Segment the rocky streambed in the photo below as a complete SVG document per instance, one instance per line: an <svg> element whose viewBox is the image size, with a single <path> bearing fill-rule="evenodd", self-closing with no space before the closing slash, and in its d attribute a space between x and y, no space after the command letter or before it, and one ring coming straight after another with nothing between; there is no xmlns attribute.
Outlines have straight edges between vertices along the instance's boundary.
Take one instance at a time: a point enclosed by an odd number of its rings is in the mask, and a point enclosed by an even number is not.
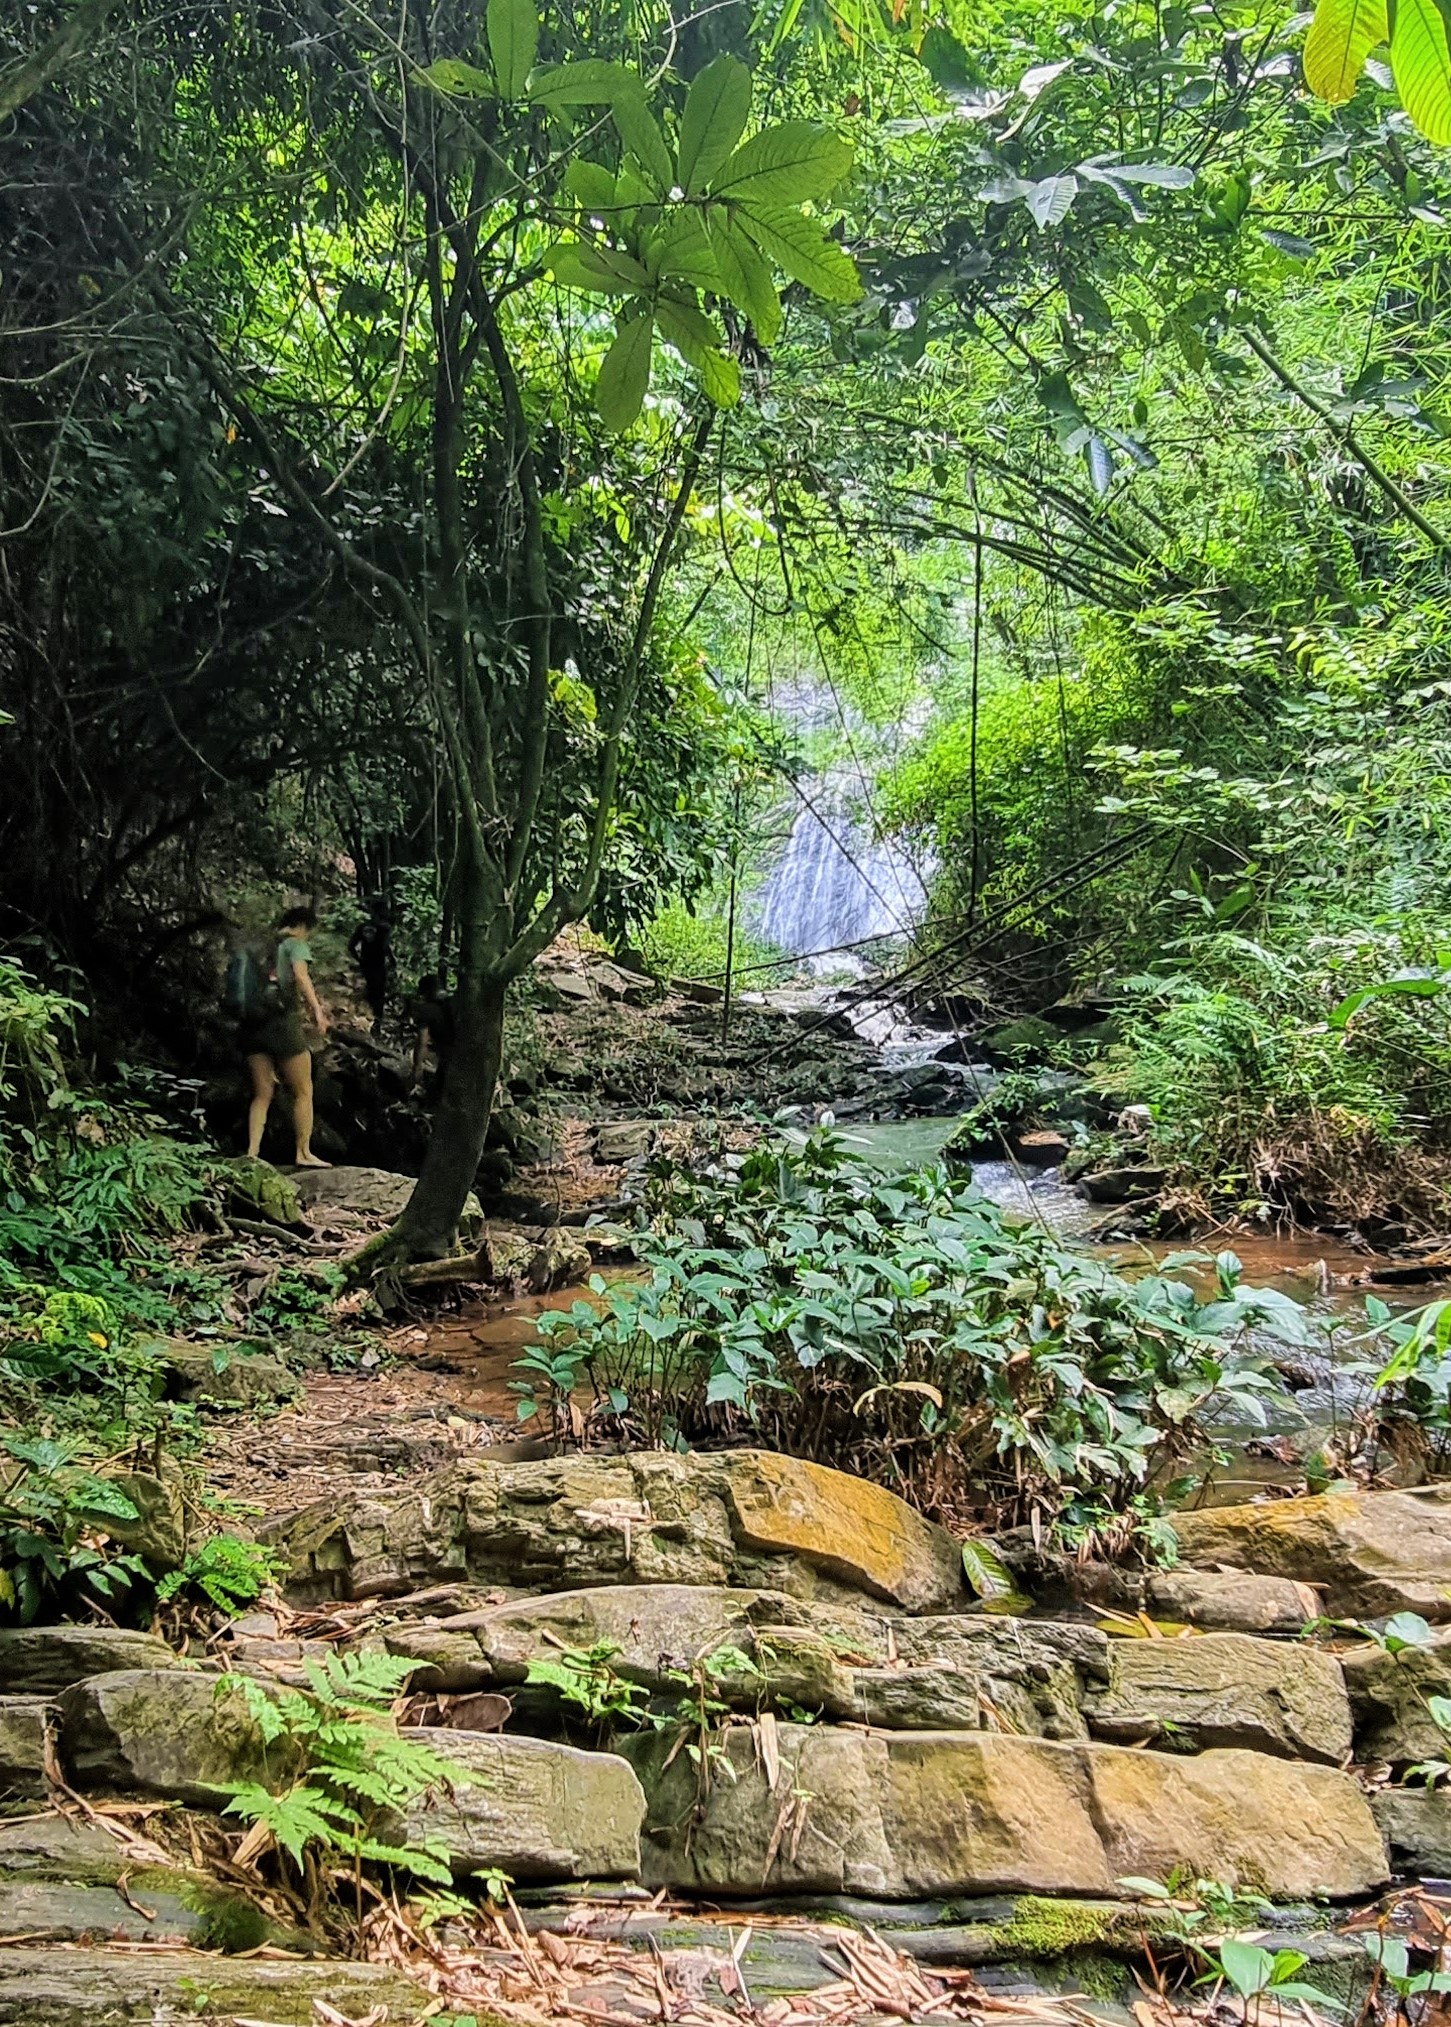
<svg viewBox="0 0 1451 2027"><path fill-rule="evenodd" d="M1305 1948L1325 1989L1348 1995L1368 1961L1343 1924L1400 1875L1437 1877L1451 1870L1451 1797L1393 1779L1437 1748L1427 1698L1451 1692L1451 1488L1307 1497L1182 1516L1180 1567L1136 1576L1004 1544L1036 1607L1015 1619L986 1613L966 1585L957 1542L876 1485L771 1453L457 1461L426 1477L333 1490L263 1524L286 1568L285 1605L239 1619L212 1646L183 1655L152 1634L81 1625L0 1630L0 2022L26 2027L172 2019L302 2022L418 2017L447 1987L448 1940L386 1964L319 1960L265 1909L215 1814L223 1782L286 1783L294 1771L224 1670L276 1692L333 1652L379 1652L411 1659L409 1735L438 1745L463 1773L412 1805L399 1832L438 1840L459 1883L507 1873L528 1935L555 1938L557 1970L587 1936L600 1948L695 1965L697 1998L742 2013L730 1953L751 1928L736 1971L789 2010L841 1974L824 1919L938 1972L973 1967L1012 1989L1090 1986L1106 2004L1172 1916L1124 1882L1204 1879L1272 1903L1252 1920ZM1420 1612L1437 1630L1414 1651L1300 1638L1308 1620ZM538 1677L537 1662L594 1655L633 1716L612 1726ZM1112 1608L1178 1622L1178 1637L1111 1638L1097 1617Z"/></svg>

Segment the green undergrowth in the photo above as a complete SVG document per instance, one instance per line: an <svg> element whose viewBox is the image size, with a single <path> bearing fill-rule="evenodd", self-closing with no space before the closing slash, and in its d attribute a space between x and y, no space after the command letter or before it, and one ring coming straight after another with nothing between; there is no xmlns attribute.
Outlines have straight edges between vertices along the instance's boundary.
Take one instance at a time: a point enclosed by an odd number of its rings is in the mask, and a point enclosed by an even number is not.
<svg viewBox="0 0 1451 2027"><path fill-rule="evenodd" d="M704 1175L667 1161L655 1164L648 1196L649 1227L635 1241L645 1280L594 1289L598 1298L540 1318L541 1344L519 1360L519 1419L539 1417L564 1440L580 1393L592 1393L594 1429L629 1442L673 1447L748 1440L887 1483L926 1512L952 1521L1045 1522L1079 1538L1125 1518L1144 1552L1168 1552L1144 1484L1169 1484L1216 1411L1262 1420L1262 1400L1282 1388L1259 1337L1302 1340L1304 1317L1284 1296L1242 1288L1233 1255L1220 1261L1216 1294L1205 1303L1168 1261L1164 1271L1129 1280L1100 1259L1063 1247L1040 1228L1014 1225L968 1181L941 1168L888 1177L849 1156L830 1133L818 1133L801 1149L769 1143L747 1157L726 1155Z"/></svg>

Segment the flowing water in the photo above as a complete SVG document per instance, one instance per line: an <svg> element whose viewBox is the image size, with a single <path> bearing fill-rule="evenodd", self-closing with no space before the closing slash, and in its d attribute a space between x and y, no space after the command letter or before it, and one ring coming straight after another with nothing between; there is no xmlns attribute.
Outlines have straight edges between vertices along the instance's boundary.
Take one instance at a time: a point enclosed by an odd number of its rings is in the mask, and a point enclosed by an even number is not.
<svg viewBox="0 0 1451 2027"><path fill-rule="evenodd" d="M800 784L800 804L783 849L747 906L748 921L755 934L821 973L851 972L858 967L851 946L877 939L906 936L925 909L931 864L916 859L899 841L882 836L872 813L875 734L825 687L804 681L777 691L774 708L803 734L842 731L851 752Z"/></svg>

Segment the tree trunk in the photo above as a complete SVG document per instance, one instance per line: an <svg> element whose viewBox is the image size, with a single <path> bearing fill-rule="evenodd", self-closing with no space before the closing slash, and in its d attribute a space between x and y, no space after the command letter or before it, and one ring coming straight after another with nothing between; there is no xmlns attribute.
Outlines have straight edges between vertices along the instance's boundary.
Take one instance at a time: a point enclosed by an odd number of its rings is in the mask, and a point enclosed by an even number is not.
<svg viewBox="0 0 1451 2027"><path fill-rule="evenodd" d="M420 1179L387 1245L388 1254L414 1260L442 1258L452 1251L465 1202L473 1187L492 1111L502 1056L507 981L488 975L482 979L461 978L453 1001L455 1032L442 1090Z"/></svg>

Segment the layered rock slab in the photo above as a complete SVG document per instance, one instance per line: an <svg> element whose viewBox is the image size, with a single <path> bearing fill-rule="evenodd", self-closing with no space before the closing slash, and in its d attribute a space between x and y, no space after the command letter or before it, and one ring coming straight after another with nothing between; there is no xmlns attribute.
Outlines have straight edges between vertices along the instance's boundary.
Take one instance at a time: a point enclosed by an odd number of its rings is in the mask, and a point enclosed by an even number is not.
<svg viewBox="0 0 1451 2027"><path fill-rule="evenodd" d="M463 1773L410 1807L403 1824L410 1842L442 1842L457 1875L498 1868L523 1883L636 1878L640 1868L640 1833L646 1810L645 1795L626 1759L521 1736L418 1728L406 1734L432 1747Z"/></svg>
<svg viewBox="0 0 1451 2027"><path fill-rule="evenodd" d="M291 1583L296 1595L388 1596L452 1577L530 1589L663 1583L773 1589L795 1597L839 1602L864 1595L910 1613L949 1611L969 1601L956 1541L884 1488L845 1473L767 1452L743 1451L720 1454L587 1456L524 1463L466 1462L396 1496L361 1498L271 1524L265 1534L293 1560Z"/></svg>
<svg viewBox="0 0 1451 2027"><path fill-rule="evenodd" d="M1451 1483L1405 1491L1339 1491L1177 1514L1173 1522L1186 1562L1279 1577L1317 1587L1331 1616L1374 1618L1409 1609L1432 1621L1451 1620Z"/></svg>
<svg viewBox="0 0 1451 2027"><path fill-rule="evenodd" d="M46 1724L49 1707L45 1699L38 1697L0 1696L0 1804L46 1793Z"/></svg>
<svg viewBox="0 0 1451 2027"><path fill-rule="evenodd" d="M1338 1765L1349 1757L1352 1744L1351 1709L1339 1661L1318 1649L1259 1640L1239 1633L1219 1632L1188 1638L1115 1641L1112 1680L1107 1689L1091 1694L1085 1708L1094 1736L1115 1743L1160 1742L1194 1751L1223 1746Z"/></svg>
<svg viewBox="0 0 1451 2027"><path fill-rule="evenodd" d="M1406 1647L1394 1653L1372 1644L1346 1652L1340 1659L1355 1718L1357 1756L1364 1760L1383 1761L1398 1769L1447 1757L1447 1738L1430 1714L1429 1697L1451 1697L1451 1633L1450 1629L1425 1646Z"/></svg>
<svg viewBox="0 0 1451 2027"><path fill-rule="evenodd" d="M162 1639L149 1633L100 1625L62 1624L0 1629L0 1691L7 1695L50 1696L89 1676L126 1669L156 1669L181 1666L180 1658Z"/></svg>
<svg viewBox="0 0 1451 2027"><path fill-rule="evenodd" d="M830 1718L894 1728L1002 1729L1053 1737L1086 1737L1081 1705L1086 1686L1109 1683L1109 1641L1096 1627L1008 1621L989 1617L886 1615L862 1601L843 1609L768 1591L679 1585L638 1586L570 1591L506 1603L428 1625L400 1627L384 1636L392 1651L427 1663L415 1686L445 1691L512 1690L525 1683L531 1661L557 1657L561 1649L611 1648L610 1667L652 1697L674 1698L700 1665L708 1668L713 1693L737 1710L792 1704Z"/></svg>
<svg viewBox="0 0 1451 2027"><path fill-rule="evenodd" d="M1381 1790L1372 1799L1373 1814L1385 1840L1391 1863L1396 1870L1417 1877L1441 1879L1451 1878L1451 1793L1423 1788L1398 1787Z"/></svg>
<svg viewBox="0 0 1451 2027"><path fill-rule="evenodd" d="M387 2018L404 2022L417 2018L428 2002L428 1993L391 1967L346 1961L284 1962L238 1959L181 1950L164 1954L124 1953L95 1949L17 1947L5 1950L0 1965L0 2027L120 2027L120 2022L152 2027L159 2021L191 2019L203 2013L210 2020L248 2019L266 2021L269 2027L317 2027L314 2000L321 2000L349 2018L363 2018L385 2006Z"/></svg>
<svg viewBox="0 0 1451 2027"><path fill-rule="evenodd" d="M650 1800L641 1863L646 1883L698 1894L857 1893L899 1900L962 1893L1110 1894L1123 1876L1166 1878L1177 1869L1256 1889L1271 1899L1350 1898L1369 1893L1388 1876L1384 1848L1365 1799L1352 1777L1327 1769L1242 1751L1212 1750L1192 1759L1102 1745L1063 1744L988 1733L873 1733L790 1725L776 1727L773 1753L750 1727L737 1727L721 1739L736 1779L716 1772L698 1812L696 1768L664 1733L623 1743Z"/></svg>
<svg viewBox="0 0 1451 2027"><path fill-rule="evenodd" d="M136 1669L100 1675L72 1685L58 1700L61 1753L70 1780L78 1789L134 1792L215 1807L228 1782L257 1780L275 1784L289 1775L288 1753L282 1740L268 1747L240 1689L221 1689L218 1676L185 1671Z"/></svg>

